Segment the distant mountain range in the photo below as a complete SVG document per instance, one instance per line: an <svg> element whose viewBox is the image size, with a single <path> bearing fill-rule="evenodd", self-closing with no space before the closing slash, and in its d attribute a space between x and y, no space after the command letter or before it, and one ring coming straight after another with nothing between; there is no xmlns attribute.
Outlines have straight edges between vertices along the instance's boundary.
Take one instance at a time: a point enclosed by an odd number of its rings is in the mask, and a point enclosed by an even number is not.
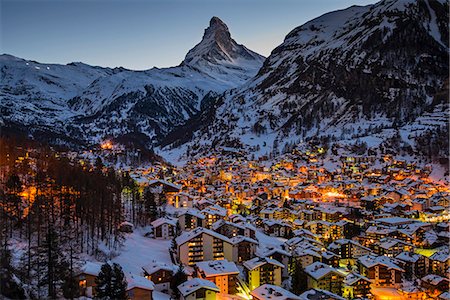
<svg viewBox="0 0 450 300"><path fill-rule="evenodd" d="M376 147L396 140L400 147L408 148L413 152L421 152L425 141L443 153L448 150L448 118L449 31L448 24L449 2L445 0L385 0L369 6L353 6L347 9L328 13L292 30L267 59L232 40L226 24L214 16L200 43L188 52L184 61L177 67L137 72L120 68L113 69L94 67L79 63L64 65L40 64L6 55L0 56L1 78L1 119L4 128L26 131L36 137L43 136L60 143L96 143L106 138L137 142L150 146L159 146L161 153L177 152L191 155L219 147L244 148L256 154L282 151L292 145L313 139L326 143L340 142L347 143L363 142Z"/></svg>
<svg viewBox="0 0 450 300"><path fill-rule="evenodd" d="M184 61L177 67L161 69L155 68L145 71L134 71L121 68L107 68L95 67L80 63L71 63L67 65L44 64L25 60L9 55L0 55L0 66L1 74L0 95L3 99L0 103L1 119L4 129L24 131L38 138L45 138L58 143L82 144L96 143L107 138L113 138L140 143L149 146L161 139L172 129L200 112L203 103L213 96L222 93L226 90L240 86L257 73L264 61L264 57L235 42L232 38L226 25L218 17L212 17L209 27L205 31L202 41L189 51Z"/></svg>

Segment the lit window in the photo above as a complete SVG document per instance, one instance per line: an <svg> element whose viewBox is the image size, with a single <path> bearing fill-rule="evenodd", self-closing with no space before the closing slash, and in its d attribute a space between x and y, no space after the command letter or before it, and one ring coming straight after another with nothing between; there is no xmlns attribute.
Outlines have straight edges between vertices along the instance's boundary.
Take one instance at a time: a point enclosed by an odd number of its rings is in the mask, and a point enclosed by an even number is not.
<svg viewBox="0 0 450 300"><path fill-rule="evenodd" d="M80 280L79 283L79 287L82 288L86 288L87 283L85 279L84 280Z"/></svg>

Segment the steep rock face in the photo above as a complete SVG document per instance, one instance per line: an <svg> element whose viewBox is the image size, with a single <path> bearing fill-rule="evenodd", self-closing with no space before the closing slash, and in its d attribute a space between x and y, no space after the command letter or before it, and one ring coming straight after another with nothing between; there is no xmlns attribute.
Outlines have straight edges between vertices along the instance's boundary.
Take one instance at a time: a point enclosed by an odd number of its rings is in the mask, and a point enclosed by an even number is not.
<svg viewBox="0 0 450 300"><path fill-rule="evenodd" d="M205 31L201 42L188 52L184 60L181 65L204 71L210 71L218 73L216 76L222 73L227 74L232 73L244 79L249 79L248 74L250 70L256 73L264 61L264 57L248 49L244 46L236 43L231 37L228 27L218 17L212 17L209 27Z"/></svg>
<svg viewBox="0 0 450 300"><path fill-rule="evenodd" d="M160 139L174 127L180 125L199 112L202 99L208 94L219 94L228 89L236 88L255 75L263 63L263 57L238 44L232 39L227 27L219 18L213 17L201 42L189 52L185 60L180 66L162 69L155 68L144 71L134 71L121 68L114 69L94 67L79 63L64 65L52 65L23 60L9 55L2 55L0 61L2 80L0 94L2 98L0 108L2 112L1 119L4 126L16 126L32 133L36 129L70 137L96 143L102 139L127 135L133 135L146 138L149 145Z"/></svg>
<svg viewBox="0 0 450 300"><path fill-rule="evenodd" d="M332 141L359 138L378 143L394 134L400 134L405 143L414 144L415 137L434 126L445 127L445 121L428 122L428 126L412 126L418 119L426 114L435 116L435 120L443 120L448 114L447 101L435 96L440 93L448 76L448 1L426 0L385 0L376 4L362 7L354 6L347 9L326 14L294 29L286 37L284 42L274 50L264 63L257 76L240 89L225 97L222 106L216 109L214 122L195 133L194 144L219 145L250 145L253 149L265 147L264 151L271 151L288 143L298 142L313 137L322 137Z"/></svg>

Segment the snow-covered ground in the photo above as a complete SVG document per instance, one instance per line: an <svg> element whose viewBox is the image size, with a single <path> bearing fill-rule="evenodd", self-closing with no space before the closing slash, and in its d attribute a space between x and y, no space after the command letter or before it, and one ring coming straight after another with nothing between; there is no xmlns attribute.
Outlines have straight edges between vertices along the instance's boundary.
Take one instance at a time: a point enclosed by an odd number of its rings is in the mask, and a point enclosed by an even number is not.
<svg viewBox="0 0 450 300"><path fill-rule="evenodd" d="M137 228L133 233L126 235L126 239L122 249L121 250L119 255L111 260L111 261L121 265L125 273L130 273L140 275L142 272L142 267L154 261L172 264L168 250L170 247L171 240L159 240L146 237L144 235L147 231L141 228Z"/></svg>

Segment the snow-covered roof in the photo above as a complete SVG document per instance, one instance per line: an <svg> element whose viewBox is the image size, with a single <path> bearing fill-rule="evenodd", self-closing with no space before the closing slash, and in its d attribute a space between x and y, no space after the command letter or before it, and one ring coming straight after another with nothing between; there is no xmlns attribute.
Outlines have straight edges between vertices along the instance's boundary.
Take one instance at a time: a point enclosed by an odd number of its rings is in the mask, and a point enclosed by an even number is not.
<svg viewBox="0 0 450 300"><path fill-rule="evenodd" d="M233 245L237 244L243 241L249 242L254 244L258 244L258 241L249 237L244 236L240 235L233 237L230 240Z"/></svg>
<svg viewBox="0 0 450 300"><path fill-rule="evenodd" d="M346 299L340 296L325 290L317 289L310 289L299 296L301 300L346 300Z"/></svg>
<svg viewBox="0 0 450 300"><path fill-rule="evenodd" d="M305 272L310 276L315 279L318 280L322 278L330 273L334 273L339 275L342 276L342 274L340 273L334 268L326 264L319 262L314 262L313 264L309 265L305 268Z"/></svg>
<svg viewBox="0 0 450 300"><path fill-rule="evenodd" d="M177 220L172 218L171 218L161 217L163 218L159 218L152 222L151 223L152 226L155 227L155 228L164 224L168 224L172 226L176 226Z"/></svg>
<svg viewBox="0 0 450 300"><path fill-rule="evenodd" d="M150 280L144 277L138 275L132 274L128 273L130 274L126 274L126 280L128 284L127 286L127 290L130 290L134 288L139 288L149 290L154 290L155 286L155 284Z"/></svg>
<svg viewBox="0 0 450 300"><path fill-rule="evenodd" d="M207 234L209 235L220 239L231 244L231 242L229 238L225 236L211 230L202 227L198 227L193 230L188 232L184 232L179 236L176 239L177 244L180 246L185 243L194 238L202 234Z"/></svg>
<svg viewBox="0 0 450 300"><path fill-rule="evenodd" d="M363 265L368 268L370 268L377 265L382 265L388 268L389 269L394 269L400 271L404 271L403 269L396 264L396 261L386 256L378 256L370 254L371 255L365 255L358 258L358 261Z"/></svg>
<svg viewBox="0 0 450 300"><path fill-rule="evenodd" d="M443 281L449 281L449 279L435 274L431 274L427 275L422 278L421 277L421 281L434 285L438 285L439 284Z"/></svg>
<svg viewBox="0 0 450 300"><path fill-rule="evenodd" d="M448 248L448 247L444 249L437 252L430 256L430 259L435 261L444 262L448 261L450 258L450 252Z"/></svg>
<svg viewBox="0 0 450 300"><path fill-rule="evenodd" d="M182 186L169 182L165 180L160 179L156 179L148 182L149 187L150 186L156 184L161 184L172 187L172 188L180 190L182 189Z"/></svg>
<svg viewBox="0 0 450 300"><path fill-rule="evenodd" d="M86 274L96 276L100 273L101 268L102 264L88 261L81 267L80 272L80 274Z"/></svg>
<svg viewBox="0 0 450 300"><path fill-rule="evenodd" d="M286 290L281 287L269 284L264 284L255 289L251 292L251 295L259 299L281 300L299 300L302 299L298 296Z"/></svg>
<svg viewBox="0 0 450 300"><path fill-rule="evenodd" d="M194 278L192 279L187 281L178 286L178 289L183 296L185 297L197 291L198 290L203 288L211 290L218 292L220 292L220 290L217 286L217 285L212 282L211 281L199 278Z"/></svg>
<svg viewBox="0 0 450 300"><path fill-rule="evenodd" d="M183 209L179 214L179 216L187 214L194 216L198 218L203 219L205 218L205 214L204 216L199 210L192 208L188 208L190 209Z"/></svg>
<svg viewBox="0 0 450 300"><path fill-rule="evenodd" d="M420 255L415 253L409 252L403 252L399 254L394 258L407 262L411 262L415 263L416 262L420 259Z"/></svg>
<svg viewBox="0 0 450 300"><path fill-rule="evenodd" d="M443 293L438 296L439 299L444 300L450 300L450 292L447 291Z"/></svg>
<svg viewBox="0 0 450 300"><path fill-rule="evenodd" d="M225 259L221 260L209 261L196 262L196 266L199 270L199 271L203 272L206 277L221 275L239 274L239 271L234 262L231 262Z"/></svg>
<svg viewBox="0 0 450 300"><path fill-rule="evenodd" d="M284 265L276 260L265 257L264 258L258 257L256 257L254 258L244 262L243 264L248 270L252 270L266 264L271 264L279 267L284 268Z"/></svg>
<svg viewBox="0 0 450 300"><path fill-rule="evenodd" d="M375 220L375 222L387 225L397 226L402 225L408 224L416 222L416 221L411 219L400 217L390 217L386 218L382 218Z"/></svg>
<svg viewBox="0 0 450 300"><path fill-rule="evenodd" d="M361 280L364 280L370 282L372 281L368 278L358 273L352 272L345 277L344 282L345 285L352 285L356 283Z"/></svg>
<svg viewBox="0 0 450 300"><path fill-rule="evenodd" d="M175 271L176 267L175 265L162 262L157 262L155 261L151 263L142 267L142 268L146 273L150 275L160 270L163 270L173 272Z"/></svg>

